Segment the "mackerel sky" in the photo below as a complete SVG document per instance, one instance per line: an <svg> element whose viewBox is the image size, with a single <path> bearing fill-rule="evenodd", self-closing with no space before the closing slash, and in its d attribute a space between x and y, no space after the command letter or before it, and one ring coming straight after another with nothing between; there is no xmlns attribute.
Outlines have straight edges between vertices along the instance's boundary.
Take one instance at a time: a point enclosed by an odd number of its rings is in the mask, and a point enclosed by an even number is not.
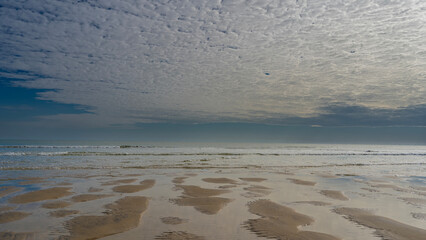
<svg viewBox="0 0 426 240"><path fill-rule="evenodd" d="M266 0L72 0L65 1L47 0L1 0L0 5L0 78L3 95L0 99L1 124L8 127L33 126L84 127L135 126L139 124L158 123L202 124L231 122L281 125L332 126L426 126L426 0L294 0L290 1Z"/></svg>

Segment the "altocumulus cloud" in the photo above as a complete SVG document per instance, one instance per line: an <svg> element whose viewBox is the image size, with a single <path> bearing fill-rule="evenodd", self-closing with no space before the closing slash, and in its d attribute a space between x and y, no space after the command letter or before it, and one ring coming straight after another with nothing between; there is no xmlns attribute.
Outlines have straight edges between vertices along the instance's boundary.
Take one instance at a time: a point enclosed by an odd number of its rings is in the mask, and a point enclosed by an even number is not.
<svg viewBox="0 0 426 240"><path fill-rule="evenodd" d="M172 1L150 0L61 1L51 0L2 0L0 4L0 78L14 79L13 86L52 90L40 92L37 98L61 103L85 106L89 113L46 115L43 120L59 120L64 123L74 123L90 125L131 124L142 122L220 122L233 121L267 123L341 125L424 125L426 95L426 2L422 0L388 1L380 0L317 1L241 0L190 0ZM400 115L415 116L412 120Z"/></svg>

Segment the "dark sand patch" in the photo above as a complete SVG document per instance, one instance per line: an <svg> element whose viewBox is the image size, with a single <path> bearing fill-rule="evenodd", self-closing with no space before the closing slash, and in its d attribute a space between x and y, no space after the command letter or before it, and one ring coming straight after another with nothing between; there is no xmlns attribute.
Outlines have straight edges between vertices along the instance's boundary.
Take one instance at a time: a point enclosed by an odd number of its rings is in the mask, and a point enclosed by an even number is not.
<svg viewBox="0 0 426 240"><path fill-rule="evenodd" d="M16 221L24 218L32 214L29 213L21 212L14 211L12 212L6 212L0 213L0 224Z"/></svg>
<svg viewBox="0 0 426 240"><path fill-rule="evenodd" d="M287 179L296 184L309 186L313 186L317 183L316 182L303 180L291 178L287 178Z"/></svg>
<svg viewBox="0 0 426 240"><path fill-rule="evenodd" d="M212 215L217 213L223 208L230 202L232 201L232 199L217 197L185 197L177 199L172 199L171 201L180 206L192 206L198 211L205 214Z"/></svg>
<svg viewBox="0 0 426 240"><path fill-rule="evenodd" d="M380 191L375 189L369 188L361 188L361 189L371 192L378 192Z"/></svg>
<svg viewBox="0 0 426 240"><path fill-rule="evenodd" d="M232 179L226 178L203 178L202 180L209 183L213 183L226 184L235 184L238 182Z"/></svg>
<svg viewBox="0 0 426 240"><path fill-rule="evenodd" d="M146 197L138 196L128 196L117 200L115 203L104 206L108 209L108 214L101 216L79 216L67 221L65 226L70 232L70 236L65 236L64 239L78 240L89 239L95 239L123 232L129 230L138 226L142 213L148 208L148 200Z"/></svg>
<svg viewBox="0 0 426 240"><path fill-rule="evenodd" d="M56 210L58 211L53 211L48 214L52 217L61 218L59 217L64 217L70 215L79 213L79 211L75 210Z"/></svg>
<svg viewBox="0 0 426 240"><path fill-rule="evenodd" d="M1 187L0 188L0 197L3 197L10 194L21 190L23 188L11 186L3 186Z"/></svg>
<svg viewBox="0 0 426 240"><path fill-rule="evenodd" d="M188 220L186 219L182 219L178 217L162 217L161 220L164 224L176 225L188 222Z"/></svg>
<svg viewBox="0 0 426 240"><path fill-rule="evenodd" d="M155 180L151 180L151 179L149 180L145 180L139 183L141 184L137 185L122 185L114 187L112 190L116 192L123 193L132 193L137 192L148 189L154 186L155 182Z"/></svg>
<svg viewBox="0 0 426 240"><path fill-rule="evenodd" d="M0 232L0 239L5 240L34 240L35 238L35 234L33 233L23 233L5 232Z"/></svg>
<svg viewBox="0 0 426 240"><path fill-rule="evenodd" d="M68 182L62 182L55 184L58 186L69 186L74 185L72 183Z"/></svg>
<svg viewBox="0 0 426 240"><path fill-rule="evenodd" d="M164 240L204 240L205 238L197 235L186 232L180 231L174 231L172 232L165 232L160 235L155 237L155 239Z"/></svg>
<svg viewBox="0 0 426 240"><path fill-rule="evenodd" d="M249 192L250 193L242 196L251 197L259 197L269 195L271 192L270 188L264 186L256 185L252 185L243 189Z"/></svg>
<svg viewBox="0 0 426 240"><path fill-rule="evenodd" d="M295 212L293 209L280 205L269 200L258 200L249 203L248 206L251 213L261 216L259 219L250 219L245 222L245 226L254 233L260 237L280 239L305 240L335 240L340 239L330 235L323 233L308 231L299 231L297 227L310 224L314 221L311 217Z"/></svg>
<svg viewBox="0 0 426 240"><path fill-rule="evenodd" d="M3 212L12 210L16 208L17 207L7 206L1 206L0 208L0 212Z"/></svg>
<svg viewBox="0 0 426 240"><path fill-rule="evenodd" d="M297 201L293 203L308 204L316 206L324 206L331 205L331 203L319 201Z"/></svg>
<svg viewBox="0 0 426 240"><path fill-rule="evenodd" d="M223 189L227 189L237 187L237 185L232 184L230 185L222 185L217 188Z"/></svg>
<svg viewBox="0 0 426 240"><path fill-rule="evenodd" d="M68 191L72 188L60 187L56 187L52 188L41 190L30 192L20 195L14 197L9 200L9 202L14 203L22 204L25 203L36 202L45 200L62 198L71 194L73 194L72 193Z"/></svg>
<svg viewBox="0 0 426 240"><path fill-rule="evenodd" d="M426 213L411 213L412 217L416 219L422 220L426 220Z"/></svg>
<svg viewBox="0 0 426 240"><path fill-rule="evenodd" d="M192 197L207 197L214 196L230 192L229 190L217 189L210 189L202 188L198 186L190 185L177 185L177 187L183 189L184 193L183 191L184 195L186 195Z"/></svg>
<svg viewBox="0 0 426 240"><path fill-rule="evenodd" d="M107 194L80 194L82 195L77 195L72 197L71 200L74 202L85 202L99 199L113 196L115 195Z"/></svg>
<svg viewBox="0 0 426 240"><path fill-rule="evenodd" d="M333 199L345 201L349 200L341 191L331 190L321 190L320 193L325 196Z"/></svg>
<svg viewBox="0 0 426 240"><path fill-rule="evenodd" d="M46 183L46 181L41 179L36 179L34 180L25 180L19 183L19 185L30 185L35 184Z"/></svg>
<svg viewBox="0 0 426 240"><path fill-rule="evenodd" d="M70 202L62 201L55 201L53 202L49 202L42 204L42 206L43 208L52 209L64 208L71 205L71 203Z"/></svg>
<svg viewBox="0 0 426 240"><path fill-rule="evenodd" d="M426 230L418 228L398 222L392 219L380 216L374 215L366 211L361 209L351 208L339 208L334 211L339 214L344 215L350 220L359 224L370 228L375 229L375 233L379 236L385 239L400 240L407 240L411 239L422 240L426 240Z"/></svg>
<svg viewBox="0 0 426 240"><path fill-rule="evenodd" d="M399 192L410 192L410 190L408 189L403 188L392 184L384 183L380 183L376 184L372 183L365 183L371 187L378 188L385 188L392 189Z"/></svg>
<svg viewBox="0 0 426 240"><path fill-rule="evenodd" d="M91 187L88 189L88 193L89 191L90 193L103 191L103 189L99 188Z"/></svg>
<svg viewBox="0 0 426 240"><path fill-rule="evenodd" d="M199 175L195 173L187 173L184 175L192 177Z"/></svg>
<svg viewBox="0 0 426 240"><path fill-rule="evenodd" d="M171 181L176 184L180 184L184 183L184 180L189 177L176 177Z"/></svg>
<svg viewBox="0 0 426 240"><path fill-rule="evenodd" d="M251 182L261 182L266 180L268 179L262 178L238 178L241 180Z"/></svg>
<svg viewBox="0 0 426 240"><path fill-rule="evenodd" d="M426 186L410 186L411 188L417 190L422 191L426 191Z"/></svg>
<svg viewBox="0 0 426 240"><path fill-rule="evenodd" d="M126 179L114 180L103 183L101 184L104 186L111 185L126 184L131 183L137 180L138 179L133 178L131 179Z"/></svg>
<svg viewBox="0 0 426 240"><path fill-rule="evenodd" d="M402 200L408 203L409 204L418 206L422 205L426 205L426 199L414 198L399 198Z"/></svg>

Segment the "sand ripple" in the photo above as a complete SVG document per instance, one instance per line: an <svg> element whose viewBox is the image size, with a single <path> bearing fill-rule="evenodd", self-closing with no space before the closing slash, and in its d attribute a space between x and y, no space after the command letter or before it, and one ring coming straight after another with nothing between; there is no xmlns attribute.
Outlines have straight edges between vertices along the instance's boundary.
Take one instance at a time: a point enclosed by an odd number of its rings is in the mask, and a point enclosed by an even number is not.
<svg viewBox="0 0 426 240"><path fill-rule="evenodd" d="M245 222L247 228L256 234L261 237L281 239L304 240L335 240L340 239L330 235L316 232L306 231L299 231L298 226L311 224L314 220L310 217L296 212L293 209L280 205L269 200L257 200L248 204L249 210L252 213L262 217L258 219L251 219Z"/></svg>
<svg viewBox="0 0 426 240"><path fill-rule="evenodd" d="M9 200L9 202L14 203L22 204L23 203L37 202L40 201L52 199L56 199L67 196L71 194L72 193L68 191L72 188L62 187L54 187L56 188L52 188L41 190L30 192L20 195L14 197Z"/></svg>
<svg viewBox="0 0 426 240"><path fill-rule="evenodd" d="M138 196L128 196L116 201L115 203L106 205L106 207L109 211L107 215L101 216L78 216L66 222L66 227L70 232L70 236L63 237L62 239L82 240L85 239L95 239L110 235L111 235L126 231L136 227L139 223L141 214L147 209L148 204L148 200L146 197Z"/></svg>
<svg viewBox="0 0 426 240"><path fill-rule="evenodd" d="M173 232L165 232L160 235L155 237L155 239L164 240L203 240L206 238L189 233L181 231L175 231Z"/></svg>
<svg viewBox="0 0 426 240"><path fill-rule="evenodd" d="M350 220L367 227L372 228L376 230L376 234L380 236L385 239L398 240L426 240L426 230L425 230L401 223L391 219L385 217L379 216L374 215L368 212L361 209L351 208L339 208L334 210L336 213L344 215Z"/></svg>

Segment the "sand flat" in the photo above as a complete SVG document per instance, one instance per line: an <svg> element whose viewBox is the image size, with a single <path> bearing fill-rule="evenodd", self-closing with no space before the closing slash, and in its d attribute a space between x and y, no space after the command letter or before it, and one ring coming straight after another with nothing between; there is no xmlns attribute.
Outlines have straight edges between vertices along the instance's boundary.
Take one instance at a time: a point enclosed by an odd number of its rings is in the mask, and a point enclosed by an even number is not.
<svg viewBox="0 0 426 240"><path fill-rule="evenodd" d="M339 214L344 215L350 220L359 224L376 230L376 234L380 236L385 239L400 240L426 240L426 230L418 228L398 222L392 219L372 214L369 212L361 209L353 208L338 208L334 211Z"/></svg>
<svg viewBox="0 0 426 240"><path fill-rule="evenodd" d="M71 203L70 202L62 201L54 201L52 202L47 202L42 204L42 206L43 208L52 209L64 208L71 205Z"/></svg>
<svg viewBox="0 0 426 240"><path fill-rule="evenodd" d="M0 232L0 239L3 240L33 240L35 239L35 235L36 234L27 232L23 233L5 232Z"/></svg>
<svg viewBox="0 0 426 240"><path fill-rule="evenodd" d="M321 190L320 193L325 196L333 199L345 201L349 200L341 191L333 190Z"/></svg>
<svg viewBox="0 0 426 240"><path fill-rule="evenodd" d="M159 219L165 224L176 225L184 223L187 223L188 221L187 219L183 219L178 217L163 217Z"/></svg>
<svg viewBox="0 0 426 240"><path fill-rule="evenodd" d="M297 201L293 203L305 204L308 204L316 206L324 206L331 205L331 203L319 201Z"/></svg>
<svg viewBox="0 0 426 240"><path fill-rule="evenodd" d="M66 236L63 238L74 240L95 239L119 233L135 228L139 223L141 214L148 208L148 198L141 196L127 196L116 201L115 203L106 205L107 210L109 211L108 214L101 216L78 216L66 222L66 227L70 232L70 236Z"/></svg>
<svg viewBox="0 0 426 240"><path fill-rule="evenodd" d="M15 192L19 191L23 188L19 187L9 186L3 186L1 187L0 188L0 197L3 197Z"/></svg>
<svg viewBox="0 0 426 240"><path fill-rule="evenodd" d="M192 206L198 211L205 214L211 215L216 214L230 202L233 200L231 199L219 197L184 197L182 198L174 199L171 201L180 206Z"/></svg>
<svg viewBox="0 0 426 240"><path fill-rule="evenodd" d="M229 190L219 189L212 189L202 188L198 186L192 185L178 185L176 186L184 190L183 194L192 197L206 197L215 196L226 193L230 192Z"/></svg>
<svg viewBox="0 0 426 240"><path fill-rule="evenodd" d="M81 194L79 195L74 196L70 199L74 202L83 202L95 200L108 197L115 196L111 194Z"/></svg>
<svg viewBox="0 0 426 240"><path fill-rule="evenodd" d="M267 180L266 178L260 178L249 177L245 178L238 178L241 180L251 182L261 182Z"/></svg>
<svg viewBox="0 0 426 240"><path fill-rule="evenodd" d="M30 213L14 211L9 211L11 212L6 212L0 213L0 224L16 221L24 218L32 214Z"/></svg>
<svg viewBox="0 0 426 240"><path fill-rule="evenodd" d="M176 177L171 181L176 184L181 184L185 182L183 181L189 177Z"/></svg>
<svg viewBox="0 0 426 240"><path fill-rule="evenodd" d="M155 180L154 180L148 179L150 180L145 180L141 182L137 185L124 185L116 186L112 189L114 192L123 193L132 193L137 192L148 189L154 186L155 182Z"/></svg>
<svg viewBox="0 0 426 240"><path fill-rule="evenodd" d="M299 179L291 178L286 178L289 180L293 183L301 185L312 186L316 185L316 182L303 180Z"/></svg>
<svg viewBox="0 0 426 240"><path fill-rule="evenodd" d="M106 186L111 185L126 184L131 183L137 180L136 178L131 178L133 179L125 179L113 180L102 183L101 185Z"/></svg>
<svg viewBox="0 0 426 240"><path fill-rule="evenodd" d="M232 179L226 178L203 178L202 180L209 183L213 183L226 184L235 184L238 182Z"/></svg>
<svg viewBox="0 0 426 240"><path fill-rule="evenodd" d="M53 187L55 188L50 188L26 193L16 196L10 199L9 202L14 203L21 204L25 203L36 202L45 200L56 199L64 197L72 194L72 193L68 191L72 188L66 187Z"/></svg>
<svg viewBox="0 0 426 240"><path fill-rule="evenodd" d="M53 211L48 214L52 217L54 217L58 218L79 213L79 211L75 210L56 210L58 211Z"/></svg>
<svg viewBox="0 0 426 240"><path fill-rule="evenodd" d="M160 235L156 236L155 239L162 240L204 240L205 238L194 234L182 231L174 231L170 232L164 232Z"/></svg>
<svg viewBox="0 0 426 240"><path fill-rule="evenodd" d="M403 197L404 198L399 198L401 199L409 204L414 205L420 206L422 205L426 205L426 199L417 198Z"/></svg>
<svg viewBox="0 0 426 240"><path fill-rule="evenodd" d="M257 219L250 219L245 222L245 226L254 233L260 237L280 239L305 240L338 240L339 238L323 233L307 231L299 231L298 226L311 224L314 220L310 217L296 212L292 209L278 204L268 200L263 200L252 201L248 205L250 212L261 217Z"/></svg>

